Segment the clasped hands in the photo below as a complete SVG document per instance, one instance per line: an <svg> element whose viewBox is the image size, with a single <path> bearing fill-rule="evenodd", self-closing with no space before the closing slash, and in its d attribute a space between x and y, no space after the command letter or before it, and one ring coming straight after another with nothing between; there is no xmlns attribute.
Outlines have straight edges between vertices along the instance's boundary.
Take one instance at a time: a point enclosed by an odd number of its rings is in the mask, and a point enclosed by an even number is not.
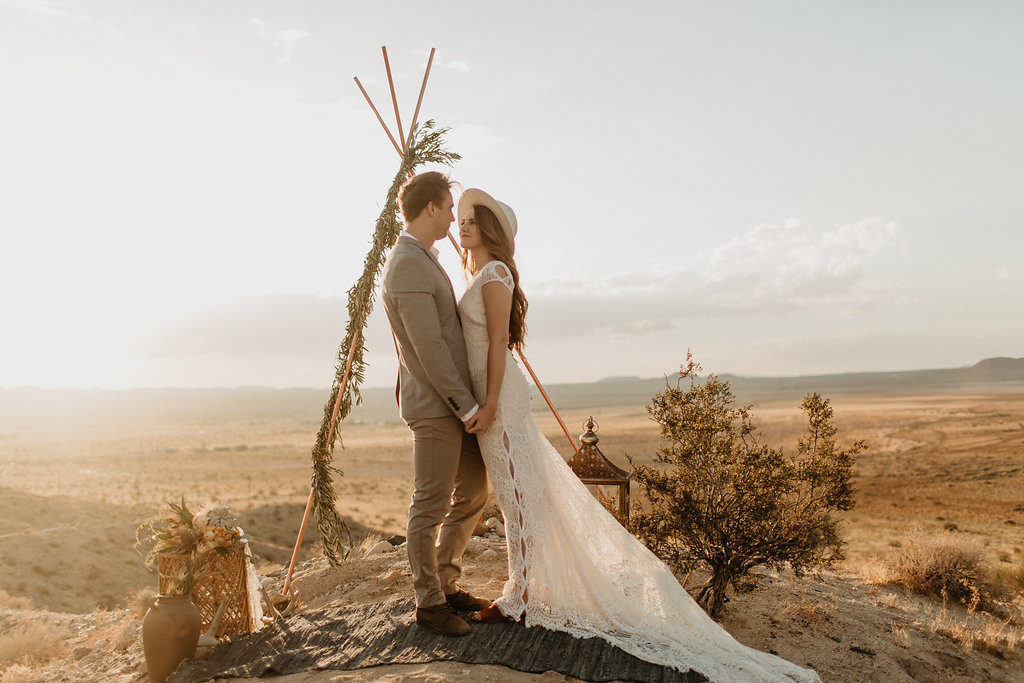
<svg viewBox="0 0 1024 683"><path fill-rule="evenodd" d="M496 411L496 404L489 404L480 407L474 415L464 422L465 429L468 433L475 434L479 433L489 428L493 421Z"/></svg>

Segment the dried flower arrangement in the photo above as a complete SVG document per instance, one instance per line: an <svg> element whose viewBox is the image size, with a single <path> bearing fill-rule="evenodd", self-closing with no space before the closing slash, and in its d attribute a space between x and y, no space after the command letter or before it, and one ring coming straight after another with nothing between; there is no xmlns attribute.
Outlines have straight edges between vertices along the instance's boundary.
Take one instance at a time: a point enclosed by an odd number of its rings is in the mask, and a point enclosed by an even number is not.
<svg viewBox="0 0 1024 683"><path fill-rule="evenodd" d="M136 529L136 548L148 542L155 542L146 557L146 566L154 569L159 556L164 553L189 557L177 571L167 591L167 595L191 595L198 581L201 569L212 552L222 556L246 552L248 541L237 519L225 505L217 504L208 505L196 512L190 511L183 496L180 503L168 502L170 514L164 513L143 521Z"/></svg>

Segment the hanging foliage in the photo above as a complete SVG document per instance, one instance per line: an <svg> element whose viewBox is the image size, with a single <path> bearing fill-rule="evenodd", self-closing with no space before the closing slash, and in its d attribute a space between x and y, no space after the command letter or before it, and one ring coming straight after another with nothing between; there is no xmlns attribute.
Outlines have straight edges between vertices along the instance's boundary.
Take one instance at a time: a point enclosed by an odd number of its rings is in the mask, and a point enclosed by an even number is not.
<svg viewBox="0 0 1024 683"><path fill-rule="evenodd" d="M365 259L363 272L354 286L348 290L348 323L345 337L339 348L335 364L336 373L330 397L324 408L324 416L312 451L314 504L318 531L328 560L333 567L346 557L352 545L350 530L335 509L337 497L332 481L332 471L343 474L340 469L332 465L335 442L339 440L339 424L349 413L353 405L361 403L359 385L363 382L366 365L364 358L364 331L372 309L379 277L388 252L394 245L403 227L397 211L398 191L417 167L427 163L450 165L461 157L445 149L444 138L448 128L436 129L434 121L430 120L415 128L389 191L383 208L376 222L371 249ZM333 424L334 407L341 389L350 349L353 355L349 377Z"/></svg>

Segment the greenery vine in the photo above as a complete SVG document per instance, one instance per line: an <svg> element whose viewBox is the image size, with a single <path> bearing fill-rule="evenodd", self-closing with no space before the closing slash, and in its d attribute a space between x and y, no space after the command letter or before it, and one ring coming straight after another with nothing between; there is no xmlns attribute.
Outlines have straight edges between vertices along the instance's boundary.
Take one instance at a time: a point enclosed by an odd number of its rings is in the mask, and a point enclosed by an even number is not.
<svg viewBox="0 0 1024 683"><path fill-rule="evenodd" d="M355 405L362 403L359 388L366 370L364 332L371 312L379 278L388 252L394 245L403 228L397 209L398 191L418 166L428 163L450 165L461 157L445 149L444 136L449 129L436 127L432 119L415 128L389 191L383 208L376 222L371 248L365 259L363 272L353 287L348 290L348 322L345 336L339 348L335 364L336 373L330 396L324 407L324 415L312 452L314 505L318 531L325 555L333 567L347 557L352 545L351 532L336 510L337 495L333 486L332 471L343 477L343 472L333 464L334 446L340 439L339 425ZM353 353L350 372L335 422L331 424L334 408L341 388L350 348Z"/></svg>

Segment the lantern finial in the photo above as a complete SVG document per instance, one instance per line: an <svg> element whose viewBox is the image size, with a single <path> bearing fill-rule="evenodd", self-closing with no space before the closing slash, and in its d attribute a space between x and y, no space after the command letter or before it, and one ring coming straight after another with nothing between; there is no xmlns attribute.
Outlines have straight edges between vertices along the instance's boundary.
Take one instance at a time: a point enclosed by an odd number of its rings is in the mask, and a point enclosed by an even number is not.
<svg viewBox="0 0 1024 683"><path fill-rule="evenodd" d="M586 445L596 445L600 438L595 434L595 429L600 427L599 426L591 415L587 420L583 422L582 426L586 430L584 434L580 435L580 443Z"/></svg>
<svg viewBox="0 0 1024 683"><path fill-rule="evenodd" d="M585 432L579 436L580 447L568 462L568 466L583 484L596 485L601 493L601 485L613 485L619 487L618 506L618 515L620 520L628 518L629 512L629 484L632 474L616 466L605 457L597 445L599 438L595 432L599 426L592 416L582 423Z"/></svg>

